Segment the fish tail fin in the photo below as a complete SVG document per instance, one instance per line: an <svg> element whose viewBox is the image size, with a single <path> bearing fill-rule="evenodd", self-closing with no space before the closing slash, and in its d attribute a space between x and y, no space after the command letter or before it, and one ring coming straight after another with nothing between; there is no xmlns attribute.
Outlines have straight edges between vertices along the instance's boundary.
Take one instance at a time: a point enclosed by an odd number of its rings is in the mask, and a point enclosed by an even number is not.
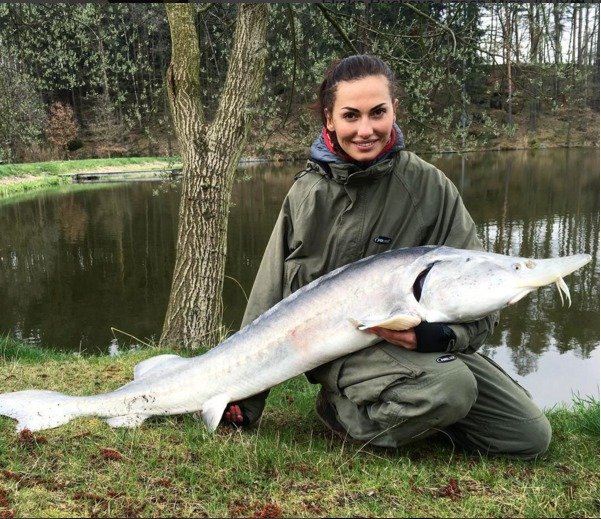
<svg viewBox="0 0 601 519"><path fill-rule="evenodd" d="M65 424L78 415L74 403L76 398L55 391L27 390L22 391L0 394L0 415L9 417L17 420L16 430L19 432L26 429L34 431L52 428Z"/></svg>

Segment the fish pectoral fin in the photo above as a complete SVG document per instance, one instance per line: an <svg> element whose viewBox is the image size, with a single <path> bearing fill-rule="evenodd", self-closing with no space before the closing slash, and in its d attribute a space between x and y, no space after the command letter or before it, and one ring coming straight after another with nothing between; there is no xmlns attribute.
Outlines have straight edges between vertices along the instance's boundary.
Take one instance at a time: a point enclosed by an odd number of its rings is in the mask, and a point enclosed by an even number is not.
<svg viewBox="0 0 601 519"><path fill-rule="evenodd" d="M421 319L415 315L402 313L394 313L382 319L364 320L361 321L351 320L358 323L357 329L362 331L374 327L379 327L387 329L399 331L400 330L406 330L417 326L421 321Z"/></svg>
<svg viewBox="0 0 601 519"><path fill-rule="evenodd" d="M220 394L210 398L202 405L201 416L209 432L212 432L216 429L220 422L226 407L230 400L229 396L224 394Z"/></svg>
<svg viewBox="0 0 601 519"><path fill-rule="evenodd" d="M138 414L128 414L130 415L125 415L108 418L106 420L107 424L112 427L115 428L119 427L132 428L140 426L150 415Z"/></svg>

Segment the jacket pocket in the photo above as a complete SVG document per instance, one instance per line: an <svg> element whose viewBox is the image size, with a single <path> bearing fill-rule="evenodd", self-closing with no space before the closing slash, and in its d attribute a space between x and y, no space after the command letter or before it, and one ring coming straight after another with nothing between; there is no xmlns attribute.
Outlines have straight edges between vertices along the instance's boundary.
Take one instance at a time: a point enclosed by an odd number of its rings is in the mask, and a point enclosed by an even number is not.
<svg viewBox="0 0 601 519"><path fill-rule="evenodd" d="M386 343L380 343L350 355L346 359L338 374L338 390L358 406L379 401L382 393L391 386L408 381L414 380L424 373L424 369L410 360L411 354L417 354Z"/></svg>

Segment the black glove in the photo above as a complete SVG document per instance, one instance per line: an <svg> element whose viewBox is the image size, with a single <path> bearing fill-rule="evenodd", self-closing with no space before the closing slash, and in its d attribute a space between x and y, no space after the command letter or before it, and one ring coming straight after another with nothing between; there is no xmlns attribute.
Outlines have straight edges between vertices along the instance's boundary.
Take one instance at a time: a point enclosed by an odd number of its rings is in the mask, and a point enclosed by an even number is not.
<svg viewBox="0 0 601 519"><path fill-rule="evenodd" d="M414 328L417 341L416 351L421 352L444 352L449 351L454 344L457 338L453 330L447 325L443 323L431 323L424 321Z"/></svg>

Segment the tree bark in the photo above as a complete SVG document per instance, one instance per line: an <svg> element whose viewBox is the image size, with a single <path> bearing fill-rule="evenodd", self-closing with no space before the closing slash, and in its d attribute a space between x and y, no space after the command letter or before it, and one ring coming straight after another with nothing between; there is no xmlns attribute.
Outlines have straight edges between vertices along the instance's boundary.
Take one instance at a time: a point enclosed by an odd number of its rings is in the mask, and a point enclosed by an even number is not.
<svg viewBox="0 0 601 519"><path fill-rule="evenodd" d="M509 127L513 127L513 113L512 115L513 93L512 64L512 41L514 24L513 23L514 13L511 5L503 5L503 16L499 15L499 20L502 30L504 45L504 55L506 70L507 92L507 123Z"/></svg>
<svg viewBox="0 0 601 519"><path fill-rule="evenodd" d="M528 4L528 24L530 36L530 63L536 63L539 59L540 53L539 49L542 30L540 20L540 11L541 7L537 4Z"/></svg>
<svg viewBox="0 0 601 519"><path fill-rule="evenodd" d="M194 9L192 4L166 4L172 39L172 57L167 76L169 99L183 163L183 178L176 257L171 292L160 342L162 346L195 349L202 344L211 346L220 341L222 314L222 289L226 258L227 224L231 190L236 168L246 137L251 108L257 96L264 72L266 46L267 4L239 4L234 38L226 80L214 121L209 125L205 124L200 95L200 50L194 22Z"/></svg>

